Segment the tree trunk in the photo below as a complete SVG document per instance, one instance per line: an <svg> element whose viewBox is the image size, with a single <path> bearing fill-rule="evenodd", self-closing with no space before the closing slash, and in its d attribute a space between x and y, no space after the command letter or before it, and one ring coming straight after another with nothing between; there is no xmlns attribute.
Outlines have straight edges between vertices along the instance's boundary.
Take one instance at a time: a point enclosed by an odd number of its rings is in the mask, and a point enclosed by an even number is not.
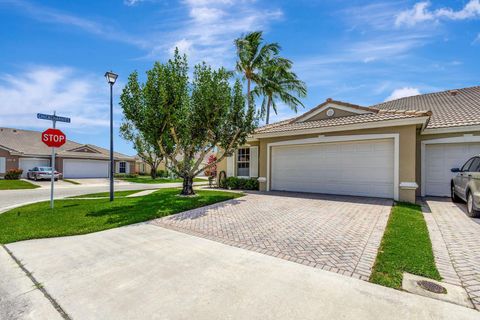
<svg viewBox="0 0 480 320"><path fill-rule="evenodd" d="M150 174L151 178L155 180L157 177L157 168L152 166L151 169Z"/></svg>
<svg viewBox="0 0 480 320"><path fill-rule="evenodd" d="M183 186L181 194L182 195L186 196L195 195L194 191L193 190L193 177L189 177L184 177L183 180Z"/></svg>
<svg viewBox="0 0 480 320"><path fill-rule="evenodd" d="M247 78L247 91L248 107L252 106L251 105L251 82L250 78Z"/></svg>
<svg viewBox="0 0 480 320"><path fill-rule="evenodd" d="M271 99L269 96L267 103L266 119L266 123L267 125L269 124L270 108L271 103Z"/></svg>

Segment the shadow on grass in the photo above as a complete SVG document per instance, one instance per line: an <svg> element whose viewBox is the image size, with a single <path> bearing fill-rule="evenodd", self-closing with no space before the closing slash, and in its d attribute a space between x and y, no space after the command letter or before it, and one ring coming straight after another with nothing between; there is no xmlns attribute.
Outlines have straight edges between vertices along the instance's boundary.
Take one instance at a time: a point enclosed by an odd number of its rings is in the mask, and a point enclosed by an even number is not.
<svg viewBox="0 0 480 320"><path fill-rule="evenodd" d="M104 225L113 225L118 226L147 221L179 213L180 214L175 216L182 216L191 212L197 212L197 207L202 207L211 205L216 206L223 206L227 205L238 204L238 200L232 199L229 195L209 194L209 192L202 192L196 197L179 197L177 191L168 194L162 193L148 195L143 197L135 198L119 199L110 207L102 209L98 211L87 213L86 216L91 217L108 217L105 221ZM198 212L207 212L204 209ZM126 205L126 201L131 203Z"/></svg>

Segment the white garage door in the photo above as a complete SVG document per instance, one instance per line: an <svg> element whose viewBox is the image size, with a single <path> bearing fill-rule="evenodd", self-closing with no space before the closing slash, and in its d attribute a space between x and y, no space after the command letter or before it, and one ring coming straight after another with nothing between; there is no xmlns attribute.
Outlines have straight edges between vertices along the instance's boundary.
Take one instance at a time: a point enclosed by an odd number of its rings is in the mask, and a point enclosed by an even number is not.
<svg viewBox="0 0 480 320"><path fill-rule="evenodd" d="M451 172L451 168L459 168L472 156L480 154L480 143L457 143L453 144L427 144L425 150L425 194L432 196L450 196L450 184L451 180L455 174Z"/></svg>
<svg viewBox="0 0 480 320"><path fill-rule="evenodd" d="M377 140L365 142L331 143L272 147L272 190L308 192L348 195L352 195L393 198L394 194L394 149L393 140Z"/></svg>
<svg viewBox="0 0 480 320"><path fill-rule="evenodd" d="M100 160L92 160L65 159L63 162L63 174L64 178L107 178L109 175L109 162Z"/></svg>
<svg viewBox="0 0 480 320"><path fill-rule="evenodd" d="M23 170L22 177L27 177L27 174L28 170L32 169L35 167L50 166L50 159L45 159L25 158L20 158L19 161L19 168Z"/></svg>

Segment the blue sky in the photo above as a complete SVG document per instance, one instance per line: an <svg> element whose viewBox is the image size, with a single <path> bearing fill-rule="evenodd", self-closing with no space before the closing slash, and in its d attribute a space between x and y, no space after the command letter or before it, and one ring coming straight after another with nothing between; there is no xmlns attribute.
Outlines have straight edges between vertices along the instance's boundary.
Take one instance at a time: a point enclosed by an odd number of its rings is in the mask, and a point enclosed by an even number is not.
<svg viewBox="0 0 480 320"><path fill-rule="evenodd" d="M307 110L323 102L327 97L362 105L368 105L403 96L477 85L480 74L480 0L434 1L332 1L196 0L173 1L165 0L52 1L18 1L0 0L0 126L42 130L50 124L35 118L37 112L49 113L55 109L58 114L72 117L72 123L59 125L71 140L108 147L108 87L102 74L111 69L120 75L115 87L116 102L129 73L137 69L141 75L157 60L166 61L176 46L188 54L191 64L204 60L213 65L233 69L235 61L233 39L251 30L264 30L266 41L281 43L283 55L291 59L300 78L306 82L310 93L304 101ZM131 145L116 135L115 142L117 151L133 155ZM282 120L294 114L282 106L273 120ZM115 124L117 129L122 119L120 107L115 106Z"/></svg>

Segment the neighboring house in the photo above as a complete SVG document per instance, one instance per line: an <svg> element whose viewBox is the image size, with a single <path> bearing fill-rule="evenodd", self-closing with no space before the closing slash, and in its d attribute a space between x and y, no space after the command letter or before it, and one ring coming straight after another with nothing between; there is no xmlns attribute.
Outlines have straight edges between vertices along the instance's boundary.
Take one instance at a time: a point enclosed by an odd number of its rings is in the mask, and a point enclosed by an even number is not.
<svg viewBox="0 0 480 320"><path fill-rule="evenodd" d="M144 162L138 155L134 158L136 159L135 166L135 171L136 173L149 175L151 171L151 167L148 163ZM216 154L214 153L209 153L204 157L204 161L201 162L200 168L206 165L208 161L208 159L211 154ZM157 169L157 171L163 170L167 170L164 159L159 165ZM182 161L183 157L182 155L179 155L176 157L177 161ZM195 155L195 159L199 159L199 155ZM204 173L203 172L198 175L203 177Z"/></svg>
<svg viewBox="0 0 480 320"><path fill-rule="evenodd" d="M50 166L51 162L51 148L45 145L41 140L41 132L36 131L7 128L0 128L0 176L3 176L6 170L17 168L23 169L23 177L26 177L27 171L37 166ZM82 144L68 140L62 147L55 149L56 157L55 169L63 174L63 178L103 178L109 176L109 150L89 144ZM114 153L116 173L128 173L133 170L135 163L135 158L119 153Z"/></svg>
<svg viewBox="0 0 480 320"><path fill-rule="evenodd" d="M330 99L311 110L297 117L258 128L243 147L238 149L234 155L221 162L218 170L224 170L228 176L259 177L261 191L277 190L391 198L396 200L414 202L417 196L450 196L451 168L460 166L472 156L480 153L480 86L468 88L414 96L378 104L370 107L364 107Z"/></svg>

